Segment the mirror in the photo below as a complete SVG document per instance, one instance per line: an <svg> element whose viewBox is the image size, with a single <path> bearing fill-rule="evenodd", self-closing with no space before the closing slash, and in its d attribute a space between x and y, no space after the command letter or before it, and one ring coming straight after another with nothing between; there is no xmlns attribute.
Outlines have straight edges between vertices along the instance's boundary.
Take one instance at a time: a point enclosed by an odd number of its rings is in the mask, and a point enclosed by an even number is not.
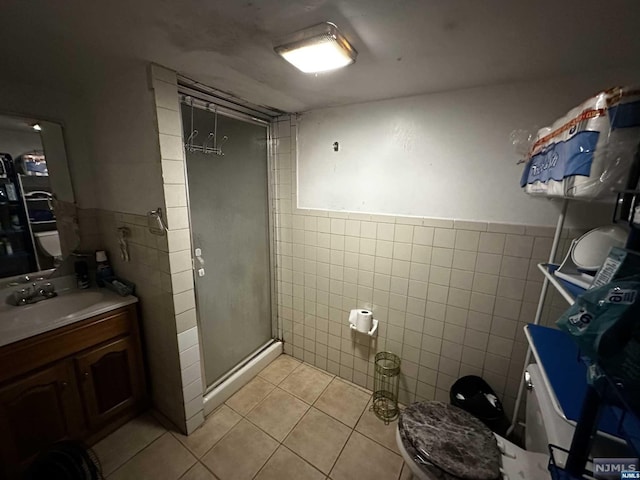
<svg viewBox="0 0 640 480"><path fill-rule="evenodd" d="M79 237L78 233L75 200L65 150L62 126L52 122L29 118L5 115L0 115L0 278L4 278L55 269L77 246Z"/></svg>

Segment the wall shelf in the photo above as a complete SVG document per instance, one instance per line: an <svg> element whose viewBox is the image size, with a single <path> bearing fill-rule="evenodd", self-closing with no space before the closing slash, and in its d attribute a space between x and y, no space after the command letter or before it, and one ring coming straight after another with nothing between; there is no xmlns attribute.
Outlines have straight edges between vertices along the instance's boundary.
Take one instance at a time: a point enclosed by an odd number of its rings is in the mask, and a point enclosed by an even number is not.
<svg viewBox="0 0 640 480"><path fill-rule="evenodd" d="M556 264L546 263L541 263L537 265L539 270L541 271L546 278L570 305L573 305L577 296L585 292L585 289L581 288L555 276L554 273L560 266Z"/></svg>

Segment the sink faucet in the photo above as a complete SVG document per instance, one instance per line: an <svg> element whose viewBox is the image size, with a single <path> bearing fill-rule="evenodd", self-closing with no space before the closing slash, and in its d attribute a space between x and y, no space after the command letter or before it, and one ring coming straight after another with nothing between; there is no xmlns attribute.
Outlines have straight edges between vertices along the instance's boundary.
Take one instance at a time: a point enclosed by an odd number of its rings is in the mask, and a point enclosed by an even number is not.
<svg viewBox="0 0 640 480"><path fill-rule="evenodd" d="M54 285L50 283L41 284L39 285L34 282L30 287L22 288L15 291L7 297L7 303L15 306L19 306L31 304L57 296Z"/></svg>

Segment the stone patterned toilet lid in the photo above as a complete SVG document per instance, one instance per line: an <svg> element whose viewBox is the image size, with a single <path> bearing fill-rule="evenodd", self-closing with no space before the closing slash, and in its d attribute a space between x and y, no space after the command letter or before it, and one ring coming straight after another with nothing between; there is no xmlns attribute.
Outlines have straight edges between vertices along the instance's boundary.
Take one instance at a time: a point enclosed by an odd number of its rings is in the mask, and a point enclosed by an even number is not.
<svg viewBox="0 0 640 480"><path fill-rule="evenodd" d="M398 421L400 434L405 446L409 445L413 451L445 473L456 478L472 480L494 480L500 478L501 455L492 431L480 421L467 412L459 408L442 402L431 401L411 404L401 414Z"/></svg>

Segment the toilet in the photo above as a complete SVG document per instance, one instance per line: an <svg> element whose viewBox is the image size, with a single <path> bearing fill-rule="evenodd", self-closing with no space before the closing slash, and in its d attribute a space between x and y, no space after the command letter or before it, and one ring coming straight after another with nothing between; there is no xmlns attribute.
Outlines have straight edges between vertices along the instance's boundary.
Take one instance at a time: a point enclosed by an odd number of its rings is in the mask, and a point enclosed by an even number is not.
<svg viewBox="0 0 640 480"><path fill-rule="evenodd" d="M50 230L52 231L34 232L37 245L44 254L54 259L60 259L62 256L61 245L58 230Z"/></svg>
<svg viewBox="0 0 640 480"><path fill-rule="evenodd" d="M414 480L455 480L459 479L496 480L500 479L523 480L541 480L551 478L548 468L549 457L548 444L569 448L572 435L572 426L567 423L566 428L558 428L558 418L554 415L550 397L543 384L539 367L533 364L527 368L532 384L540 387L528 389L526 410L527 426L531 421L531 428L527 428L526 440L527 450L521 448L491 431L488 427L469 413L455 406L436 401L418 402L407 407L400 415L396 431L396 443L405 462L412 472ZM559 457L558 462L561 467L565 459Z"/></svg>

